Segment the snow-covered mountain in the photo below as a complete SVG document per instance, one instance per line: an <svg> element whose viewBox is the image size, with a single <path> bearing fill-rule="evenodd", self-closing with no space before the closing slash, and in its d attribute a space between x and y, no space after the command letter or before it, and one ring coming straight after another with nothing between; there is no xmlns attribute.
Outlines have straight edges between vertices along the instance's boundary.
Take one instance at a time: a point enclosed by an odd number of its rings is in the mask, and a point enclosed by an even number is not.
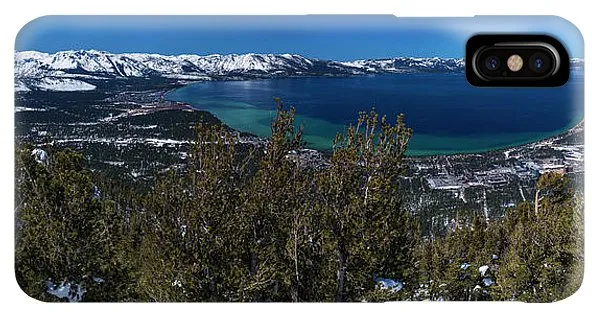
<svg viewBox="0 0 592 316"><path fill-rule="evenodd" d="M437 57L431 58L398 57L396 57L398 58L386 59L358 60L351 62L341 63L349 66L358 67L369 73L402 72L460 72L464 71L465 64L464 59L446 58L441 58Z"/></svg>
<svg viewBox="0 0 592 316"><path fill-rule="evenodd" d="M167 77L189 79L209 79L220 76L273 75L296 75L323 71L323 67L329 63L296 55L284 54L279 55L265 54L221 55L211 55L207 56L189 55L167 56L155 54L116 54L90 50L88 51L64 51L50 54L31 51L17 52L15 56L15 74L17 78L37 78L46 76L87 78L98 77L106 78L115 77ZM333 67L335 72L343 72L338 64Z"/></svg>
<svg viewBox="0 0 592 316"><path fill-rule="evenodd" d="M190 55L164 56L166 55L133 53L117 54L93 50L63 51L51 54L34 51L15 52L15 86L20 92L29 89L51 89L49 82L61 87L62 90L78 86L88 90L93 86L84 80L135 77L161 77L191 80L235 79L261 77L340 75L352 75L370 73L403 72L462 72L464 65L464 59L426 58L399 58L375 60L358 60L350 62L344 62L315 59L292 54L274 54L210 55L206 56ZM39 82L44 78L44 82Z"/></svg>
<svg viewBox="0 0 592 316"><path fill-rule="evenodd" d="M118 78L171 78L183 80L212 80L306 76L335 76L369 74L411 72L463 72L465 65L464 59L434 57L430 58L398 57L387 59L372 59L343 62L310 58L292 54L251 54L209 55L205 56L195 55L183 55L169 56L156 54L134 53L117 54L93 50L62 51L51 54L34 51L15 52L15 91L20 92L32 90L47 90L66 91L91 90L95 88L91 81ZM583 70L584 61L580 59L571 59L572 70Z"/></svg>
<svg viewBox="0 0 592 316"><path fill-rule="evenodd" d="M579 72L583 72L584 70L584 59L580 58L573 58L570 60L571 64L571 71Z"/></svg>

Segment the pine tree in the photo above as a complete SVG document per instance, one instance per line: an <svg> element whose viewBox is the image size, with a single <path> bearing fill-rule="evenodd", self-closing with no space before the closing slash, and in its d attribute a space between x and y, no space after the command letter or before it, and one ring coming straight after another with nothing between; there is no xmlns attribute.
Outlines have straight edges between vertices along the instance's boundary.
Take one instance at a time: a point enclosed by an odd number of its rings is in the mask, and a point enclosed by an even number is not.
<svg viewBox="0 0 592 316"><path fill-rule="evenodd" d="M508 223L510 233L508 249L501 260L498 276L498 285L493 294L496 299L529 301L534 302L547 302L559 300L568 296L576 289L581 277L582 250L581 211L581 205L573 193L568 181L564 176L554 173L545 173L537 182L537 200L533 203L522 203L508 215Z"/></svg>
<svg viewBox="0 0 592 316"><path fill-rule="evenodd" d="M315 212L321 214L325 227L323 235L323 251L327 256L323 263L326 271L337 271L337 278L326 280L327 293L334 293L333 299L337 301L368 300L381 300L394 297L393 291L378 293L374 292L377 277L413 282L411 270L414 264L412 253L418 237L418 229L410 214L402 208L401 198L397 188L397 178L403 170L402 160L412 131L404 125L403 116L399 115L396 125L390 125L384 116L379 124L378 115L373 111L369 114L361 113L357 125L349 128L346 137L338 135L335 140L330 166L319 175L319 196Z"/></svg>
<svg viewBox="0 0 592 316"><path fill-rule="evenodd" d="M259 163L257 171L242 195L241 217L246 234L245 238L249 242L244 246L247 251L248 282L244 290L244 300L265 301L298 301L303 299L305 261L302 255L302 248L306 240L305 232L307 221L307 213L309 209L306 204L308 187L303 173L297 162L289 157L302 147L302 129L294 127L295 113L294 108L285 109L281 101L276 98L276 116L272 123L271 136Z"/></svg>
<svg viewBox="0 0 592 316"><path fill-rule="evenodd" d="M111 201L102 198L97 187L93 184L91 172L85 168L83 156L67 149L63 151L53 151L50 147L42 151L28 146L19 146L16 153L16 178L17 192L15 269L17 281L23 290L32 297L46 301L57 300L46 291L61 286L70 287L70 298L63 298L74 300L114 300L122 297L114 291L124 286L126 270L121 267L114 254L121 235L121 216ZM41 161L36 157L36 153L43 153Z"/></svg>
<svg viewBox="0 0 592 316"><path fill-rule="evenodd" d="M146 200L146 213L144 217L146 234L139 252L140 264L144 266L140 278L144 295L148 300L161 301L233 301L242 299L239 290L243 285L247 270L243 268L243 254L240 250L245 246L240 240L245 228L240 226L241 220L237 215L240 199L241 189L244 184L248 158L238 160L235 149L237 138L220 126L206 126L199 124L196 129L196 142L191 152L187 173L171 171L166 175L158 180L154 194L149 195Z"/></svg>

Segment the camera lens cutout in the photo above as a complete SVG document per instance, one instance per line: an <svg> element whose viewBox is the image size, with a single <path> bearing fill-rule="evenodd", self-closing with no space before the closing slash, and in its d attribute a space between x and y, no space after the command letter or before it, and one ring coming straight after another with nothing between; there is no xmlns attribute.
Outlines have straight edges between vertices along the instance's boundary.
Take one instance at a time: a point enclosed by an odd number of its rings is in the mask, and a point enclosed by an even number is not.
<svg viewBox="0 0 592 316"><path fill-rule="evenodd" d="M466 47L466 77L471 84L477 86L503 86L524 87L559 86L565 84L569 78L570 72L569 54L561 42L550 36L533 34L479 34L468 39Z"/></svg>
<svg viewBox="0 0 592 316"><path fill-rule="evenodd" d="M543 80L556 69L558 61L553 56L552 51L545 46L540 45L521 45L518 43L511 43L507 45L495 45L484 48L475 54L474 64L479 74L486 80L509 80L516 79Z"/></svg>
<svg viewBox="0 0 592 316"><path fill-rule="evenodd" d="M488 70L493 71L494 71L498 70L501 64L500 59L499 57L495 56L490 56L485 59L485 66Z"/></svg>
<svg viewBox="0 0 592 316"><path fill-rule="evenodd" d="M529 64L530 70L538 74L545 73L548 71L551 65L551 58L546 54L542 52L540 52L532 55L529 61Z"/></svg>

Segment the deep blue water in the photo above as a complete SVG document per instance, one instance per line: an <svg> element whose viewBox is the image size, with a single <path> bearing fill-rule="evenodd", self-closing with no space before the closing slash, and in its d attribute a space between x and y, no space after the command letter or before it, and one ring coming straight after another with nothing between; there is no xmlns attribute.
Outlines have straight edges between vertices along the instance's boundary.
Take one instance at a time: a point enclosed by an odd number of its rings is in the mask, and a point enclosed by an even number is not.
<svg viewBox="0 0 592 316"><path fill-rule="evenodd" d="M328 149L336 132L342 132L345 125L356 122L359 111L375 108L380 115L385 114L393 120L398 113L405 113L407 125L415 131L410 146L410 154L438 154L485 151L530 142L556 134L573 126L583 118L583 78L574 75L566 86L555 88L480 88L469 86L463 74L395 74L373 76L292 78L240 81L223 81L201 82L180 88L167 94L167 98L192 104L196 108L210 111L231 127L263 136L269 135L269 124L275 108L273 97L280 97L286 105L296 106L299 123L303 124L309 147Z"/></svg>

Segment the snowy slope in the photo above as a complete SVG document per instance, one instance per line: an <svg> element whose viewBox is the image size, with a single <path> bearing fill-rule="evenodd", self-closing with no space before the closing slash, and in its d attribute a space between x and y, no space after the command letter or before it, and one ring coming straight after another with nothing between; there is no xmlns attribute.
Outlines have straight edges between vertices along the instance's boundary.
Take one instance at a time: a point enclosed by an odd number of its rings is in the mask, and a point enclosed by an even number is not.
<svg viewBox="0 0 592 316"><path fill-rule="evenodd" d="M15 80L14 84L14 88L15 92L26 92L31 90L29 89L25 83L19 80Z"/></svg>
<svg viewBox="0 0 592 316"><path fill-rule="evenodd" d="M309 58L292 54L251 54L209 55L205 56L195 55L184 55L170 56L155 54L133 53L116 54L93 50L63 51L52 54L33 51L15 52L15 91L20 92L36 89L67 91L95 89L91 80L119 78L150 78L159 77L183 80L210 80L264 78L295 76L316 76L351 75L385 73L430 72L464 72L465 59L435 57L431 58L397 57L388 59L373 59L344 62ZM574 69L583 69L583 60L573 58L572 65Z"/></svg>
<svg viewBox="0 0 592 316"><path fill-rule="evenodd" d="M358 60L344 64L350 65L362 69L366 72L372 73L397 72L459 72L463 71L465 64L464 59L446 58L442 58L438 57L430 58L398 57L399 58L386 59Z"/></svg>
<svg viewBox="0 0 592 316"><path fill-rule="evenodd" d="M71 79L67 78L49 78L45 77L29 85L40 90L49 91L85 91L94 90L96 87L93 85L80 80Z"/></svg>
<svg viewBox="0 0 592 316"><path fill-rule="evenodd" d="M171 77L184 76L202 78L224 76L237 76L253 74L273 76L282 75L310 75L355 74L367 72L418 71L460 71L464 62L459 59L419 58L398 58L383 60L360 60L352 62L342 62L313 59L291 54L274 54L210 55L206 56L190 55L167 56L155 54L115 54L92 50L86 51L63 51L51 54L32 51L16 52L15 57L15 77L20 78L36 78L49 76L58 77L91 76L106 77L140 77L167 76Z"/></svg>
<svg viewBox="0 0 592 316"><path fill-rule="evenodd" d="M301 56L286 54L282 55L260 54L199 56L194 55L167 56L155 54L114 54L92 50L88 51L64 51L50 54L28 51L15 53L15 77L20 78L36 78L48 76L58 77L91 75L103 77L152 77L156 76L169 77L206 78L212 76L239 75L252 73L269 74L280 72L298 71L303 72L309 71L314 62Z"/></svg>

